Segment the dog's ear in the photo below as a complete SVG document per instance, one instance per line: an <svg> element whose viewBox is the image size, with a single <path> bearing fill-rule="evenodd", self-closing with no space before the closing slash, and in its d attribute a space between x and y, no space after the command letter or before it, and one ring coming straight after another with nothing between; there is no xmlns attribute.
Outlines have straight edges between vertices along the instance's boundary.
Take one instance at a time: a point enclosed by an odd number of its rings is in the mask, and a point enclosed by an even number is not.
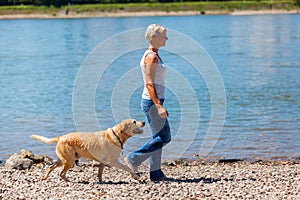
<svg viewBox="0 0 300 200"><path fill-rule="evenodd" d="M128 124L126 120L124 120L120 125L121 130L127 130L128 126Z"/></svg>
<svg viewBox="0 0 300 200"><path fill-rule="evenodd" d="M129 126L129 125L126 121L124 124L124 129L122 130L127 130Z"/></svg>

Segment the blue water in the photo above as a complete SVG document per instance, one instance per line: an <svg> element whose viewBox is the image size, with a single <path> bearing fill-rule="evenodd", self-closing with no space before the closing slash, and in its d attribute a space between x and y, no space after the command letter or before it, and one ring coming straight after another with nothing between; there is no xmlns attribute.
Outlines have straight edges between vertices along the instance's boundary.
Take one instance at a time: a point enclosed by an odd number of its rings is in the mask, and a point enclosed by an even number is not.
<svg viewBox="0 0 300 200"><path fill-rule="evenodd" d="M185 98L181 98L174 90L167 90L166 106L170 114L170 122L174 139L164 154L164 158L192 157L203 152L209 152L203 157L245 158L249 159L262 158L291 158L300 156L300 53L300 15L263 15L259 16L200 16L154 17L102 18L34 20L0 20L0 134L1 138L0 149L0 160L6 159L10 155L23 149L30 149L36 154L45 154L55 157L55 145L42 144L30 138L31 133L52 137L74 131L79 128L74 119L74 92L78 75L83 64L90 53L100 44L115 35L137 28L144 28L151 23L163 24L170 30L178 31L201 45L216 65L224 85L225 104L220 105L226 110L224 124L218 137L210 137L208 141L215 145L206 144L207 131L211 125L213 104L207 81L192 68L188 62L175 53L162 49L161 56L170 69L178 71L189 83L193 91L193 95L187 90ZM94 111L99 127L105 129L120 121L113 112L121 109L125 106L112 103L113 93L121 84L122 76L138 65L143 49L137 49L112 60L104 75L97 81L94 96ZM130 93L128 99L124 96L130 116L140 120L145 120L140 108L140 99L141 87L136 87ZM125 145L124 155L138 147L151 136L147 128L145 134L131 139ZM187 55L195 53L186 43L171 37L171 31L167 45L175 44L181 47ZM118 52L118 46L131 48L135 41L125 39L119 42L114 50ZM123 85L129 88L131 84L142 83L140 77L135 76ZM182 81L170 81L172 88L180 88L184 85ZM82 121L86 120L86 131L94 131L95 127L89 126L90 120L83 117ZM179 131L182 123L185 127L184 131ZM185 94L184 88L179 94ZM190 136L193 131L192 144ZM196 103L189 101L194 98ZM120 103L125 101L120 97ZM90 74L96 73L91 69ZM90 76L86 76L87 83ZM189 114L184 114L184 109Z"/></svg>

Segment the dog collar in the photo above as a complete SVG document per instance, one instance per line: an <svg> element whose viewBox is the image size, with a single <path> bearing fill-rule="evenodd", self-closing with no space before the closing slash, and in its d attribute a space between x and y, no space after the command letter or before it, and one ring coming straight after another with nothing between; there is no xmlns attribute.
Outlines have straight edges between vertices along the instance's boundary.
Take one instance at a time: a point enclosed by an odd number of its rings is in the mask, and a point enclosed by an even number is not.
<svg viewBox="0 0 300 200"><path fill-rule="evenodd" d="M123 149L123 142L122 144L121 140L116 134L113 129L112 127L111 131L112 129L112 132L115 136L115 138L116 136L121 146L121 149Z"/></svg>

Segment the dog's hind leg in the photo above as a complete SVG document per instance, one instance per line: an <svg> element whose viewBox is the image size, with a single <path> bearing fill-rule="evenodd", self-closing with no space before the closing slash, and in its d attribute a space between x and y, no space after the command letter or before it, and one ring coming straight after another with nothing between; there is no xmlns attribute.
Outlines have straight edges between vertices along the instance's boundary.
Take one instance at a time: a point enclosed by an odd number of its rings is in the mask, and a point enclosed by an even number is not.
<svg viewBox="0 0 300 200"><path fill-rule="evenodd" d="M58 159L51 167L50 165L50 169L49 167L45 175L42 179L42 180L46 180L51 172L56 168L62 166L62 164L61 160Z"/></svg>
<svg viewBox="0 0 300 200"><path fill-rule="evenodd" d="M66 178L66 174L69 169L74 165L76 159L77 159L75 155L75 151L73 150L71 146L69 146L65 145L64 148L59 149L58 147L57 150L57 155L60 159L63 165L63 168L61 172L60 171L60 176L64 181L68 182L70 181Z"/></svg>
<svg viewBox="0 0 300 200"><path fill-rule="evenodd" d="M75 159L71 159L69 160L65 160L63 163L63 168L60 174L60 176L64 181L68 182L70 181L66 178L66 174L68 170L72 167L75 161Z"/></svg>
<svg viewBox="0 0 300 200"><path fill-rule="evenodd" d="M102 163L100 163L98 171L98 174L99 182L102 182L102 176L105 165Z"/></svg>

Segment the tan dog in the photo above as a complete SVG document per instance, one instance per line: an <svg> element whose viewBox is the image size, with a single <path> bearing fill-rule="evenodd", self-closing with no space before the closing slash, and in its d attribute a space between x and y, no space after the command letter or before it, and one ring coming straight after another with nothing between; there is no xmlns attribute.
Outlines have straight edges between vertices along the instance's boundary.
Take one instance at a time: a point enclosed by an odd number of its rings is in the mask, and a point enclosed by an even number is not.
<svg viewBox="0 0 300 200"><path fill-rule="evenodd" d="M119 162L118 159L123 146L127 139L134 135L143 133L142 126L144 128L145 122L136 121L133 119L127 119L113 127L103 131L95 132L91 133L79 132L70 133L66 135L60 136L55 137L50 139L45 137L36 135L32 135L31 137L45 143L50 144L57 141L56 152L58 159L48 170L42 180L46 180L48 176L56 167L64 166L60 174L61 178L66 181L70 181L66 177L66 173L73 165L76 159L83 157L94 160L100 162L98 174L99 180L101 183L102 179L102 175L105 164L122 169L131 173L132 177L137 180L139 179L139 175L138 175L127 166Z"/></svg>

